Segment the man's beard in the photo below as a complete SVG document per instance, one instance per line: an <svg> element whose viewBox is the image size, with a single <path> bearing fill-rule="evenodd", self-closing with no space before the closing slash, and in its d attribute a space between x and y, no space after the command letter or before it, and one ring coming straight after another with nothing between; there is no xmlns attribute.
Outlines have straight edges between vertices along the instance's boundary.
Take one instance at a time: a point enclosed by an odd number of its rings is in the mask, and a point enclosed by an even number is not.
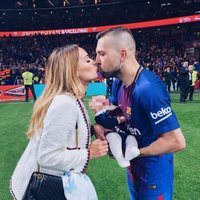
<svg viewBox="0 0 200 200"><path fill-rule="evenodd" d="M100 67L98 70L104 78L110 78L114 77L118 78L120 73L120 68L112 71L108 72L103 71Z"/></svg>

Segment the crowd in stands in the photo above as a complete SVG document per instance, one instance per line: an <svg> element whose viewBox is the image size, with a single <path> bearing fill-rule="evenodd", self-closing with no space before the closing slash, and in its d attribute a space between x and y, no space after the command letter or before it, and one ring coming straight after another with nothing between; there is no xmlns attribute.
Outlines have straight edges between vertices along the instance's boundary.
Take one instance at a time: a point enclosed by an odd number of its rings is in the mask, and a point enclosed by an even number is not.
<svg viewBox="0 0 200 200"><path fill-rule="evenodd" d="M54 48L74 43L78 44L86 49L89 53L91 57L95 57L96 34L79 34L73 35L68 34L64 35L51 35L47 36L43 35L36 35L28 37L8 37L0 38L0 85L19 84L21 83L21 74L25 71L27 67L31 67L33 72L37 78L35 83L42 83L44 78L45 67L48 56ZM198 59L193 55L185 53L185 42L196 40L200 40L200 32L198 32L198 26L193 25L177 31L172 28L162 31L155 30L133 31L136 40L137 48L137 57L141 65L156 73L165 82L169 81L169 75L167 78L166 75L167 68L170 68L170 80L173 84L174 90L178 90L178 81L179 69L183 62L187 61L191 65L195 65L199 66L197 63Z"/></svg>
<svg viewBox="0 0 200 200"><path fill-rule="evenodd" d="M70 35L52 35L48 36L42 35L34 35L36 36L16 38L16 37L0 38L0 85L16 84L20 84L21 75L26 69L31 67L33 72L38 78L39 84L43 80L45 69L46 61L48 56L54 48L58 47L63 46L70 43L78 43L83 45L83 42L89 48L89 35L79 35L78 37ZM87 38L87 41L83 41Z"/></svg>

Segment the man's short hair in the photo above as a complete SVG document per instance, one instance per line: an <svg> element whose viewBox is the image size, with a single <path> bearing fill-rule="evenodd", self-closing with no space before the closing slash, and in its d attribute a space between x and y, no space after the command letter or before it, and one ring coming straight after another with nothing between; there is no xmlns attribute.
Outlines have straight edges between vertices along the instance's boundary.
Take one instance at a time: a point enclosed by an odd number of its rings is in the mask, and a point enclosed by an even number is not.
<svg viewBox="0 0 200 200"><path fill-rule="evenodd" d="M132 33L129 29L122 27L114 27L116 28L112 28L101 32L97 34L96 39L98 40L103 37L107 35L111 36L112 38L116 40L117 39L121 45L123 45L125 47L129 48L129 50L134 51L134 55L135 54L136 48L136 43ZM124 39L125 36L125 41ZM116 48L116 45L115 46Z"/></svg>
<svg viewBox="0 0 200 200"><path fill-rule="evenodd" d="M113 35L117 34L116 35L120 33L127 33L131 36L134 41L135 41L131 31L129 29L122 27L114 27L116 28L111 28L104 31L100 32L96 35L96 39L98 40L106 35L111 34L115 34Z"/></svg>

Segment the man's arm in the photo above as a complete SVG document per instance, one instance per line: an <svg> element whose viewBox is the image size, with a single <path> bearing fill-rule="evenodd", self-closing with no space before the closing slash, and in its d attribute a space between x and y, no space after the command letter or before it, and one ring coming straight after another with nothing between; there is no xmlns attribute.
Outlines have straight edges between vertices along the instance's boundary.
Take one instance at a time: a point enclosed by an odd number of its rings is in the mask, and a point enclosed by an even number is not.
<svg viewBox="0 0 200 200"><path fill-rule="evenodd" d="M105 135L105 131L107 130L100 125L96 123L93 125L94 130L94 134L96 138L102 140L106 140Z"/></svg>
<svg viewBox="0 0 200 200"><path fill-rule="evenodd" d="M179 128L172 131L166 133L162 135L154 142L148 146L140 149L140 156L150 156L161 155L167 153L171 153L179 151L185 148L186 146L185 138L184 137L180 128Z"/></svg>

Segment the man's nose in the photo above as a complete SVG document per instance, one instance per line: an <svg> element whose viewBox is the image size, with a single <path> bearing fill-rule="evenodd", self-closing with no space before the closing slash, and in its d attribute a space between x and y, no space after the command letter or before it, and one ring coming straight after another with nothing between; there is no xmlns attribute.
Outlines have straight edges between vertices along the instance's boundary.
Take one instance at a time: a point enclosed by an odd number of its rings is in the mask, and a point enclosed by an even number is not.
<svg viewBox="0 0 200 200"><path fill-rule="evenodd" d="M99 60L97 63L95 59L95 64L99 70L101 66Z"/></svg>
<svg viewBox="0 0 200 200"><path fill-rule="evenodd" d="M100 61L98 57L99 56L96 56L95 61L96 65L99 65Z"/></svg>

